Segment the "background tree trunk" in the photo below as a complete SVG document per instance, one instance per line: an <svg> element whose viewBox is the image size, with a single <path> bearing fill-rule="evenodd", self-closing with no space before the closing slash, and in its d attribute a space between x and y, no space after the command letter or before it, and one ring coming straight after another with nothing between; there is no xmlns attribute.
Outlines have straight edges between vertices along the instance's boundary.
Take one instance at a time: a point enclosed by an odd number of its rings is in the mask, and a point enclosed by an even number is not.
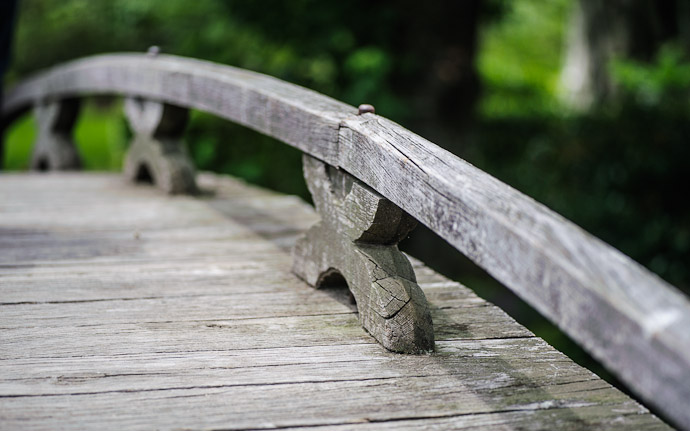
<svg viewBox="0 0 690 431"><path fill-rule="evenodd" d="M690 39L688 27L690 23L690 8L685 1L621 0L578 0L574 5L571 17L569 34L560 83L564 101L575 108L586 109L613 99L616 95L616 87L610 72L611 61L618 58L625 58L646 61L651 61L662 44L671 41L676 41L688 51Z"/></svg>

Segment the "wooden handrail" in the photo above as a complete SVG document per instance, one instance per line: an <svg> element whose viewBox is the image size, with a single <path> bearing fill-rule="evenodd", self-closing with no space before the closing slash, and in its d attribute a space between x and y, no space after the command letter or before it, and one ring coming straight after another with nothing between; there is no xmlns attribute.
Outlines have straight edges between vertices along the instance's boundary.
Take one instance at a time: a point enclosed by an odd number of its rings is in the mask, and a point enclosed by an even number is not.
<svg viewBox="0 0 690 431"><path fill-rule="evenodd" d="M2 110L4 118L11 118L34 105L66 98L97 94L115 94L134 96L208 112L267 134L352 175L434 231L549 318L638 394L683 428L690 429L690 302L684 295L634 261L537 202L445 150L386 119L369 112L358 116L357 109L315 92L261 74L202 61L165 55L116 54L93 57L58 66L24 81L7 94Z"/></svg>

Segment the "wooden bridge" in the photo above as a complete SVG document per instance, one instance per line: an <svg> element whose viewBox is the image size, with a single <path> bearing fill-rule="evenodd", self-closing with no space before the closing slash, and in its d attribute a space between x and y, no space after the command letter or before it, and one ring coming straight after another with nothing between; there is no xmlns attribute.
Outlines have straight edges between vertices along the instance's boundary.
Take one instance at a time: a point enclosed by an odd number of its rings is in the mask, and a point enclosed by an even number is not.
<svg viewBox="0 0 690 431"><path fill-rule="evenodd" d="M419 220L543 313L605 365L645 404L678 428L690 429L690 303L682 294L634 262L541 205L435 145L372 112L371 107L354 108L314 92L260 74L196 60L160 55L123 54L94 57L59 66L22 82L6 95L2 111L5 125L32 108L40 125L32 166L52 173L1 174L0 184L0 429L300 429L666 429L670 426L638 403L574 363L467 288L441 276L398 251L397 244ZM202 110L270 135L303 151L305 175L318 212L298 199L250 186L229 177L195 172L181 140L189 108ZM125 95L125 112L134 133L123 175L64 172L80 165L71 136L81 97L98 94ZM159 189L131 183L150 176ZM334 287L346 281L349 291Z"/></svg>

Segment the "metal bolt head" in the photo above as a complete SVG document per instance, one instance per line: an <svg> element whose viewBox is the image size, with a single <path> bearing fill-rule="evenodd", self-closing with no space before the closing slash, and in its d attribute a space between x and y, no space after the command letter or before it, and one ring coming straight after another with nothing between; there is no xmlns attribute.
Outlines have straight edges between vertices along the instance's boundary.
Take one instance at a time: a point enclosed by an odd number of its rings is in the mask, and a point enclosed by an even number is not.
<svg viewBox="0 0 690 431"><path fill-rule="evenodd" d="M360 104L358 108L358 115L361 115L365 113L375 113L375 109L373 105L369 104Z"/></svg>
<svg viewBox="0 0 690 431"><path fill-rule="evenodd" d="M147 55L150 57L155 57L160 53L160 49L158 46L154 45L152 46L150 46L147 51Z"/></svg>

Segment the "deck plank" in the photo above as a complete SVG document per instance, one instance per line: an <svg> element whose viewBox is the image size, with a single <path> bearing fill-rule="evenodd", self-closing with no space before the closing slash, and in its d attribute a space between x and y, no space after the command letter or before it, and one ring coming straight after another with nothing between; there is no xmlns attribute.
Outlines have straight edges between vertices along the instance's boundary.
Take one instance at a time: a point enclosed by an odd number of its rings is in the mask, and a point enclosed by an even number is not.
<svg viewBox="0 0 690 431"><path fill-rule="evenodd" d="M430 429L668 429L667 425L634 401L573 362L467 288L438 275L413 259L419 282L431 304L438 349L433 355L409 356L387 352L360 328L353 307L333 292L312 289L290 273L290 248L299 234L317 220L312 209L297 199L250 186L229 178L203 174L199 184L214 192L198 198L164 196L152 188L131 186L114 174L2 174L0 181L0 429L275 429L305 428L345 430Z"/></svg>

